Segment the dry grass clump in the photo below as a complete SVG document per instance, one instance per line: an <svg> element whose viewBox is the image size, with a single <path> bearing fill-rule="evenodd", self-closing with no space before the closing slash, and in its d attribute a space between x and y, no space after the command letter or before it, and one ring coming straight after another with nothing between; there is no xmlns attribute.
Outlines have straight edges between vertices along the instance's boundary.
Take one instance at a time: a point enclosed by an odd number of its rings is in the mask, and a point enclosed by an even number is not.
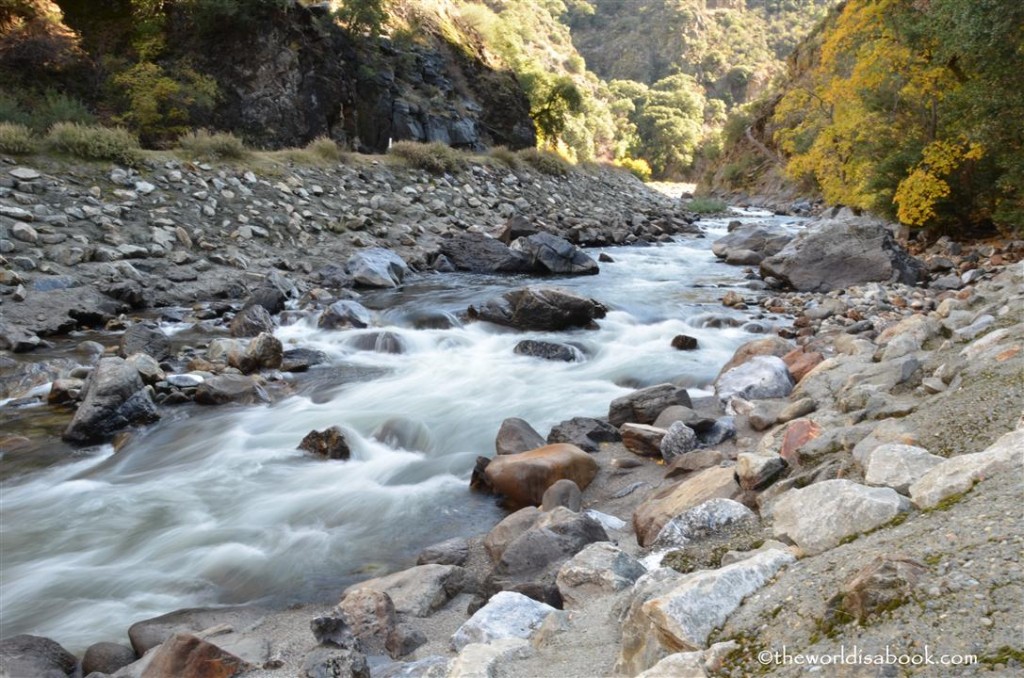
<svg viewBox="0 0 1024 678"><path fill-rule="evenodd" d="M106 127L66 122L53 124L45 139L45 144L49 150L85 160L108 160L131 166L138 163L141 158L141 149L137 137L126 129L119 127Z"/></svg>

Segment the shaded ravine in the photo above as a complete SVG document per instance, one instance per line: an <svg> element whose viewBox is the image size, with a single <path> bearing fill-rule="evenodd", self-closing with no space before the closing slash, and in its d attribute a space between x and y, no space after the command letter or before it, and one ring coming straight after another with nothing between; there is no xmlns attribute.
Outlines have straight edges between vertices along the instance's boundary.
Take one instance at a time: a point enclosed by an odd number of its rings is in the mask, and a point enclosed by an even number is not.
<svg viewBox="0 0 1024 678"><path fill-rule="evenodd" d="M637 386L674 381L692 389L707 385L738 345L754 337L747 313L721 307L724 288L743 289L742 269L716 263L709 244L725 231L726 220L704 222L710 236L658 246L607 249L613 260L595 277L548 280L451 274L416 277L399 290L368 293L362 301L376 312L378 326L370 330L322 331L310 320L279 328L275 334L286 344L319 348L331 357L296 394L267 407L205 409L191 405L169 410L161 422L137 434L116 456L108 445L60 465L9 480L2 485L2 636L26 632L52 637L74 651L96 641L121 638L130 623L182 607L257 602L279 604L335 598L345 582L405 565L421 547L452 536L484 533L502 514L491 498L469 493L467 479L477 456L493 454L495 433L505 417L523 417L544 435L554 424L573 416L604 416L611 400ZM515 332L480 322L440 329L419 329L424 314L453 316L468 307L521 284L554 284L598 299L612 309L597 329L555 334ZM294 449L308 430L341 425L354 452L347 463L315 460ZM514 355L513 346L526 337L576 345L586 359L568 364ZM404 348L400 354L360 350L368 333L391 331ZM684 333L698 338L701 348L688 353L669 348L672 337ZM744 219L790 221L759 214Z"/></svg>

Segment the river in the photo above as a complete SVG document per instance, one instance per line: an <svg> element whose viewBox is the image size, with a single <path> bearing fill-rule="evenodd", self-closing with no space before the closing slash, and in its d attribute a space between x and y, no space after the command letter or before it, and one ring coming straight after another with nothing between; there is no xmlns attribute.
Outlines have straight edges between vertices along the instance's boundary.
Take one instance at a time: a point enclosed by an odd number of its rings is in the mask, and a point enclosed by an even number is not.
<svg viewBox="0 0 1024 678"><path fill-rule="evenodd" d="M604 249L613 259L597 276L552 280L450 274L415 277L398 290L367 293L362 303L375 310L380 327L369 330L322 331L306 320L276 330L283 343L317 348L329 354L331 362L297 383L295 394L264 407L168 408L161 422L142 431L116 454L109 445L90 449L42 469L8 478L0 487L2 636L29 633L51 637L76 652L99 640L124 641L127 627L133 622L184 607L255 602L279 605L302 601L334 600L347 582L409 565L421 547L453 536L484 533L503 515L491 498L468 492L468 476L478 455L493 455L495 434L505 417L523 417L545 436L552 425L573 416L605 416L610 401L636 387L674 380L698 396L736 349L772 320L751 321L751 312L726 309L719 302L726 289L743 290L742 269L717 263L709 248L725 232L727 220L705 220L706 239L682 237L667 245ZM424 315L452 317L469 306L526 283L560 286L600 300L611 309L598 328L557 334L519 333L482 323L420 329ZM295 449L307 431L341 425L354 453L347 462L314 460ZM576 363L553 362L515 355L512 348L524 337L575 344L584 358ZM404 349L400 354L365 350L365 336L383 328L397 336ZM700 350L679 352L668 345L678 333L697 337ZM798 220L750 212L739 218L792 224Z"/></svg>

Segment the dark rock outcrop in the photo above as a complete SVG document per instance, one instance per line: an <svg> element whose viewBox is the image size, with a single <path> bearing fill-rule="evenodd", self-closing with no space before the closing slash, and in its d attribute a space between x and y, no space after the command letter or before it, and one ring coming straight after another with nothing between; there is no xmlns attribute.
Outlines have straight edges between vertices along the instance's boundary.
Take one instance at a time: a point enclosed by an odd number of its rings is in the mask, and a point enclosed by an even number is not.
<svg viewBox="0 0 1024 678"><path fill-rule="evenodd" d="M568 345L536 340L523 340L516 345L514 350L516 354L554 361L571 362L578 360L581 356L580 350Z"/></svg>
<svg viewBox="0 0 1024 678"><path fill-rule="evenodd" d="M13 677L28 676L43 678L63 678L74 673L77 666L77 659L54 640L42 637L22 634L0 641L0 675Z"/></svg>
<svg viewBox="0 0 1024 678"><path fill-rule="evenodd" d="M309 452L313 455L329 459L348 460L352 454L344 434L339 427L335 426L321 431L314 430L307 434L299 444L298 449Z"/></svg>
<svg viewBox="0 0 1024 678"><path fill-rule="evenodd" d="M598 263L576 246L564 239L545 232L540 232L535 234L515 240L510 247L512 251L521 253L532 267L553 274L578 275L590 275L599 273Z"/></svg>
<svg viewBox="0 0 1024 678"><path fill-rule="evenodd" d="M82 403L62 436L66 441L78 444L87 444L107 441L118 431L135 424L151 423L159 418L156 408L137 370L121 358L106 358L101 361L88 378L82 392Z"/></svg>
<svg viewBox="0 0 1024 678"><path fill-rule="evenodd" d="M520 288L506 293L499 299L488 301L479 308L471 306L468 312L470 317L523 330L546 331L558 331L573 328L591 326L594 320L605 317L606 308L597 301L553 288Z"/></svg>
<svg viewBox="0 0 1024 678"><path fill-rule="evenodd" d="M533 266L524 255L511 249L500 241L480 233L467 232L458 234L442 242L440 252L456 270L479 273L526 273L533 271Z"/></svg>

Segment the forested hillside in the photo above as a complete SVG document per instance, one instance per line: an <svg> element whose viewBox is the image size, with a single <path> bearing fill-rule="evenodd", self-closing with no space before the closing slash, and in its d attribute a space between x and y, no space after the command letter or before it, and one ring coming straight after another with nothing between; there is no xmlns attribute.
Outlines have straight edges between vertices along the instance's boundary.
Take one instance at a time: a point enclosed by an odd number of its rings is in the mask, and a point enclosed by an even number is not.
<svg viewBox="0 0 1024 678"><path fill-rule="evenodd" d="M1024 5L1014 0L851 0L790 58L789 78L781 88L734 117L727 126L727 146L710 179L714 186L740 188L775 167L771 151L780 154L786 177L822 194L827 202L874 211L912 226L944 231L997 227L1004 230L1019 229L1024 215L1024 90L1020 86L1024 63Z"/></svg>

